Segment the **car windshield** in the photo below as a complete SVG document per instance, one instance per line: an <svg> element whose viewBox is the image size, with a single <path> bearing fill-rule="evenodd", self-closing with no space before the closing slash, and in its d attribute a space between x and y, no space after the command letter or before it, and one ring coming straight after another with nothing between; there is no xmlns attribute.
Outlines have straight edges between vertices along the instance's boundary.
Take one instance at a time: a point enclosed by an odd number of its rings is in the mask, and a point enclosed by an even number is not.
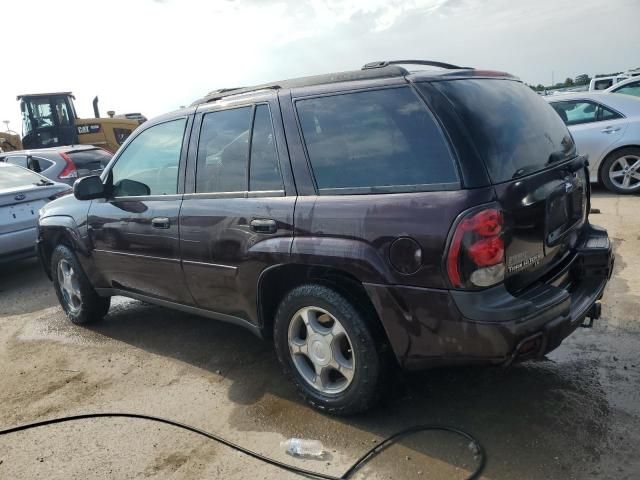
<svg viewBox="0 0 640 480"><path fill-rule="evenodd" d="M0 168L0 190L4 190L14 188L35 184L44 180L43 177L33 172L17 166L12 165L8 165Z"/></svg>
<svg viewBox="0 0 640 480"><path fill-rule="evenodd" d="M491 79L467 79L438 82L433 83L452 103L468 130L479 152L484 159L492 181L498 183L542 170L551 164L575 156L576 151L574 142L567 128L555 111L528 87L518 81Z"/></svg>

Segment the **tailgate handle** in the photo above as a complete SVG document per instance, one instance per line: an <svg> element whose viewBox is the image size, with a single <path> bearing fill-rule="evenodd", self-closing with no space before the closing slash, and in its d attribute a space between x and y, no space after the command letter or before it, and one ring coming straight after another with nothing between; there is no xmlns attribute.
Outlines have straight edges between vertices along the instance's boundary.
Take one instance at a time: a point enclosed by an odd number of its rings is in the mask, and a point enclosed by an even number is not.
<svg viewBox="0 0 640 480"><path fill-rule="evenodd" d="M269 233L269 234L277 232L277 225L275 220L271 219L254 219L250 222L250 226L252 230L258 233Z"/></svg>

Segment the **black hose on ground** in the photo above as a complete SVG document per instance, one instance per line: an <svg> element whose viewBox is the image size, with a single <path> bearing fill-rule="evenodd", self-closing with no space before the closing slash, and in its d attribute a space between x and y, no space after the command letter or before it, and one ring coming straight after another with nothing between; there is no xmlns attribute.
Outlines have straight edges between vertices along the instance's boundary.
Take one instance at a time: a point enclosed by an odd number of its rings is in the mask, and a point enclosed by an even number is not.
<svg viewBox="0 0 640 480"><path fill-rule="evenodd" d="M475 447L479 460L476 469L466 480L478 479L486 464L486 454L480 442L470 434L462 430L451 427L439 425L422 425L406 428L388 437L360 457L344 474L339 477L311 471L290 465L267 457L229 441L217 435L192 426L168 419L149 415L130 413L91 413L55 418L21 425L0 431L0 436L50 425L87 419L104 418L125 418L147 420L165 424L183 429L215 441L251 457L271 465L293 473L313 478L325 480L346 480L350 478L365 464L384 450L402 438L417 433L427 431L444 431L459 435L470 441Z"/></svg>

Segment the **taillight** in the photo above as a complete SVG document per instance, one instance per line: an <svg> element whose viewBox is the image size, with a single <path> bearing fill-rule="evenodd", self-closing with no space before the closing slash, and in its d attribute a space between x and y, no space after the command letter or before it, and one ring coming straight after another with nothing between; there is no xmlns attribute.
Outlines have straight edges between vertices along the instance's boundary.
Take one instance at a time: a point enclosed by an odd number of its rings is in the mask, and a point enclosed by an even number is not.
<svg viewBox="0 0 640 480"><path fill-rule="evenodd" d="M60 156L65 160L66 164L64 168L57 177L61 179L77 178L78 174L75 165L69 155L60 151Z"/></svg>
<svg viewBox="0 0 640 480"><path fill-rule="evenodd" d="M476 287L486 287L498 283L504 279L505 269L504 262L505 256L504 249L504 223L502 211L494 207L490 207L479 210L475 210L465 215L458 223L452 235L446 259L446 267L450 282L455 288Z"/></svg>

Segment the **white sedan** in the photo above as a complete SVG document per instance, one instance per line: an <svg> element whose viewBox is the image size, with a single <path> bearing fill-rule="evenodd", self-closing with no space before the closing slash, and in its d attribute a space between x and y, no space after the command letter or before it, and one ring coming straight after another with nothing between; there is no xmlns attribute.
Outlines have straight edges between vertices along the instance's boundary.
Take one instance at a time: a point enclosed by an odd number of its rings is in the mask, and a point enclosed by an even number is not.
<svg viewBox="0 0 640 480"><path fill-rule="evenodd" d="M70 193L72 189L69 185L53 182L43 176L22 167L0 162L0 263L36 255L37 222L39 209L51 200Z"/></svg>
<svg viewBox="0 0 640 480"><path fill-rule="evenodd" d="M611 191L624 194L640 192L640 97L615 93L589 92L579 92L565 95L545 97L567 125L575 141L579 153L589 155L590 182L601 182Z"/></svg>

